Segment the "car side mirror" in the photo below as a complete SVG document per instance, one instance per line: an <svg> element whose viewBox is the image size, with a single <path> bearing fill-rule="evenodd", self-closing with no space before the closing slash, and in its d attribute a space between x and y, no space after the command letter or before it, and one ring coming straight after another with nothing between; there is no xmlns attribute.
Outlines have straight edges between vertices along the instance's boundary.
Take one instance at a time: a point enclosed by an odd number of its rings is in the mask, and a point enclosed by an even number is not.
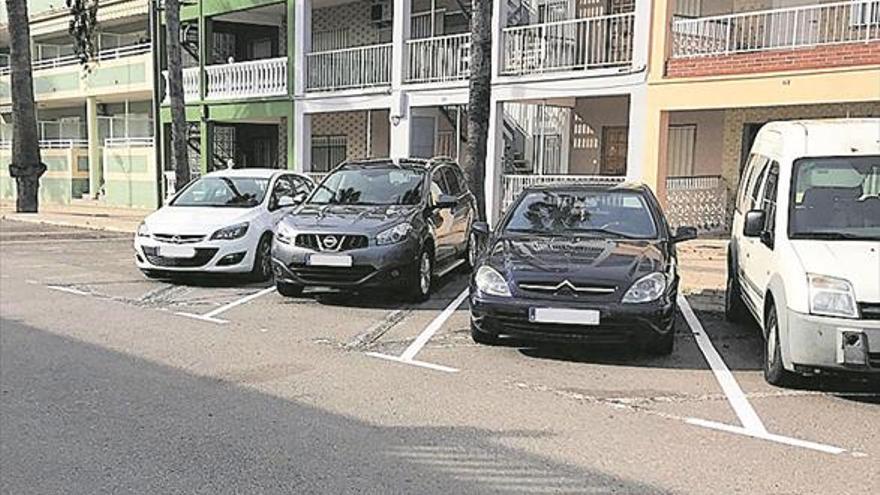
<svg viewBox="0 0 880 495"><path fill-rule="evenodd" d="M472 224L471 228L473 232L479 235L484 236L488 236L491 232L488 222L478 221Z"/></svg>
<svg viewBox="0 0 880 495"><path fill-rule="evenodd" d="M756 237L760 236L764 229L766 216L765 212L761 210L750 210L745 214L744 222L743 235L746 237Z"/></svg>
<svg viewBox="0 0 880 495"><path fill-rule="evenodd" d="M692 240L697 238L698 234L697 229L691 226L682 226L677 229L672 239L672 243L677 243Z"/></svg>
<svg viewBox="0 0 880 495"><path fill-rule="evenodd" d="M440 194L437 200L434 202L433 207L435 209L445 209L452 208L458 205L458 201L457 197L447 194Z"/></svg>

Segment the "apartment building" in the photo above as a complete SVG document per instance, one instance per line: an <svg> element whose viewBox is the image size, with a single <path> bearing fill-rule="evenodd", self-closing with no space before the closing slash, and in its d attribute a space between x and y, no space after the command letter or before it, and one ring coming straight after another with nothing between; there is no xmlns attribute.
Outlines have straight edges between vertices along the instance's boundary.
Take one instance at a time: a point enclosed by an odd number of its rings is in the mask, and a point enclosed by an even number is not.
<svg viewBox="0 0 880 495"><path fill-rule="evenodd" d="M73 53L67 29L70 17L63 0L31 0L29 4L35 95L42 160L49 167L41 182L41 201L48 203L72 203L134 207L155 207L158 201L157 174L152 121L153 61L148 23L148 0L104 0L99 4L96 60L87 68L82 67ZM4 4L0 9L0 151L0 163L9 164L11 156L12 122L9 68L8 18ZM5 170L0 176L0 199L13 199L14 182Z"/></svg>
<svg viewBox="0 0 880 495"><path fill-rule="evenodd" d="M754 137L762 124L772 120L847 117L880 117L880 0L823 1L819 0L654 0L650 74L648 85L645 180L664 195L674 222L700 225L704 230L722 231L728 230L733 198Z"/></svg>

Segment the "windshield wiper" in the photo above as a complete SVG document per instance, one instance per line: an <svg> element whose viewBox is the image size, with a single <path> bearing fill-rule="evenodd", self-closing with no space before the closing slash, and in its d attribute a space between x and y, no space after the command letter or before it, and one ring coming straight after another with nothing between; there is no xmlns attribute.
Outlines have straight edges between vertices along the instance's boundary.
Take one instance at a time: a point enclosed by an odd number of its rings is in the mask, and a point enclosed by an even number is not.
<svg viewBox="0 0 880 495"><path fill-rule="evenodd" d="M585 229L573 229L573 232L599 233L612 235L628 239L644 239L644 237L625 233L613 230L601 228L587 228Z"/></svg>

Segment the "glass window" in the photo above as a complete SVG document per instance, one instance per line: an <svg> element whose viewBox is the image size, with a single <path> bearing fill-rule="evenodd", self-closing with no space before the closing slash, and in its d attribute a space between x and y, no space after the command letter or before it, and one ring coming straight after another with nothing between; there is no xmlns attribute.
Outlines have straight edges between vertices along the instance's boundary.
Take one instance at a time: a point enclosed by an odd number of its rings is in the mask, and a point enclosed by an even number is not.
<svg viewBox="0 0 880 495"><path fill-rule="evenodd" d="M443 172L443 169L437 169L432 173L431 180L431 197L432 201L436 202L441 194L450 194L450 189L448 184L446 181L446 176Z"/></svg>
<svg viewBox="0 0 880 495"><path fill-rule="evenodd" d="M761 208L765 213L765 223L764 230L770 232L774 231L775 223L779 170L779 164L775 161L771 160L762 198Z"/></svg>
<svg viewBox="0 0 880 495"><path fill-rule="evenodd" d="M424 170L393 167L378 167L374 166L364 167L347 165L343 168L329 175L309 200L310 204L386 205L416 205L421 200L423 192Z"/></svg>
<svg viewBox="0 0 880 495"><path fill-rule="evenodd" d="M769 160L763 156L755 155L756 159L756 170L760 170L753 183L751 186L751 191L749 196L750 200L747 210L753 209L757 206L759 192L764 180L768 167Z"/></svg>
<svg viewBox="0 0 880 495"><path fill-rule="evenodd" d="M505 232L519 232L542 235L587 235L591 232L627 238L656 238L658 232L654 218L643 196L637 192L627 191L596 191L559 190L555 191L534 191L525 194L515 206L504 227Z"/></svg>
<svg viewBox="0 0 880 495"><path fill-rule="evenodd" d="M790 238L835 239L857 239L880 240L880 156L804 158L794 162L789 211L789 224L788 229Z"/></svg>
<svg viewBox="0 0 880 495"><path fill-rule="evenodd" d="M265 197L268 188L269 178L241 177L221 177L213 176L201 178L191 183L171 204L172 206L225 207L253 207L259 205Z"/></svg>
<svg viewBox="0 0 880 495"><path fill-rule="evenodd" d="M337 166L345 160L347 156L347 135L326 135L324 136L313 136L311 146L311 172L328 172Z"/></svg>
<svg viewBox="0 0 880 495"><path fill-rule="evenodd" d="M443 171L449 190L449 194L457 196L461 195L461 186L459 182L459 179L452 167L445 167Z"/></svg>

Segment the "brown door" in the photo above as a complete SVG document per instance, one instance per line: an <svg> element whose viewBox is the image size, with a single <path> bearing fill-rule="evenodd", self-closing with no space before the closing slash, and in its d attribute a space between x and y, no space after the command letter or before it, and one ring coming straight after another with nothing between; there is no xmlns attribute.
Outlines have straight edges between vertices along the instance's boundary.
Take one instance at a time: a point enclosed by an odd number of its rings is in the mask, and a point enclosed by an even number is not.
<svg viewBox="0 0 880 495"><path fill-rule="evenodd" d="M608 126L602 129L601 157L600 172L603 175L625 175L626 169L628 137L628 128L625 126Z"/></svg>

